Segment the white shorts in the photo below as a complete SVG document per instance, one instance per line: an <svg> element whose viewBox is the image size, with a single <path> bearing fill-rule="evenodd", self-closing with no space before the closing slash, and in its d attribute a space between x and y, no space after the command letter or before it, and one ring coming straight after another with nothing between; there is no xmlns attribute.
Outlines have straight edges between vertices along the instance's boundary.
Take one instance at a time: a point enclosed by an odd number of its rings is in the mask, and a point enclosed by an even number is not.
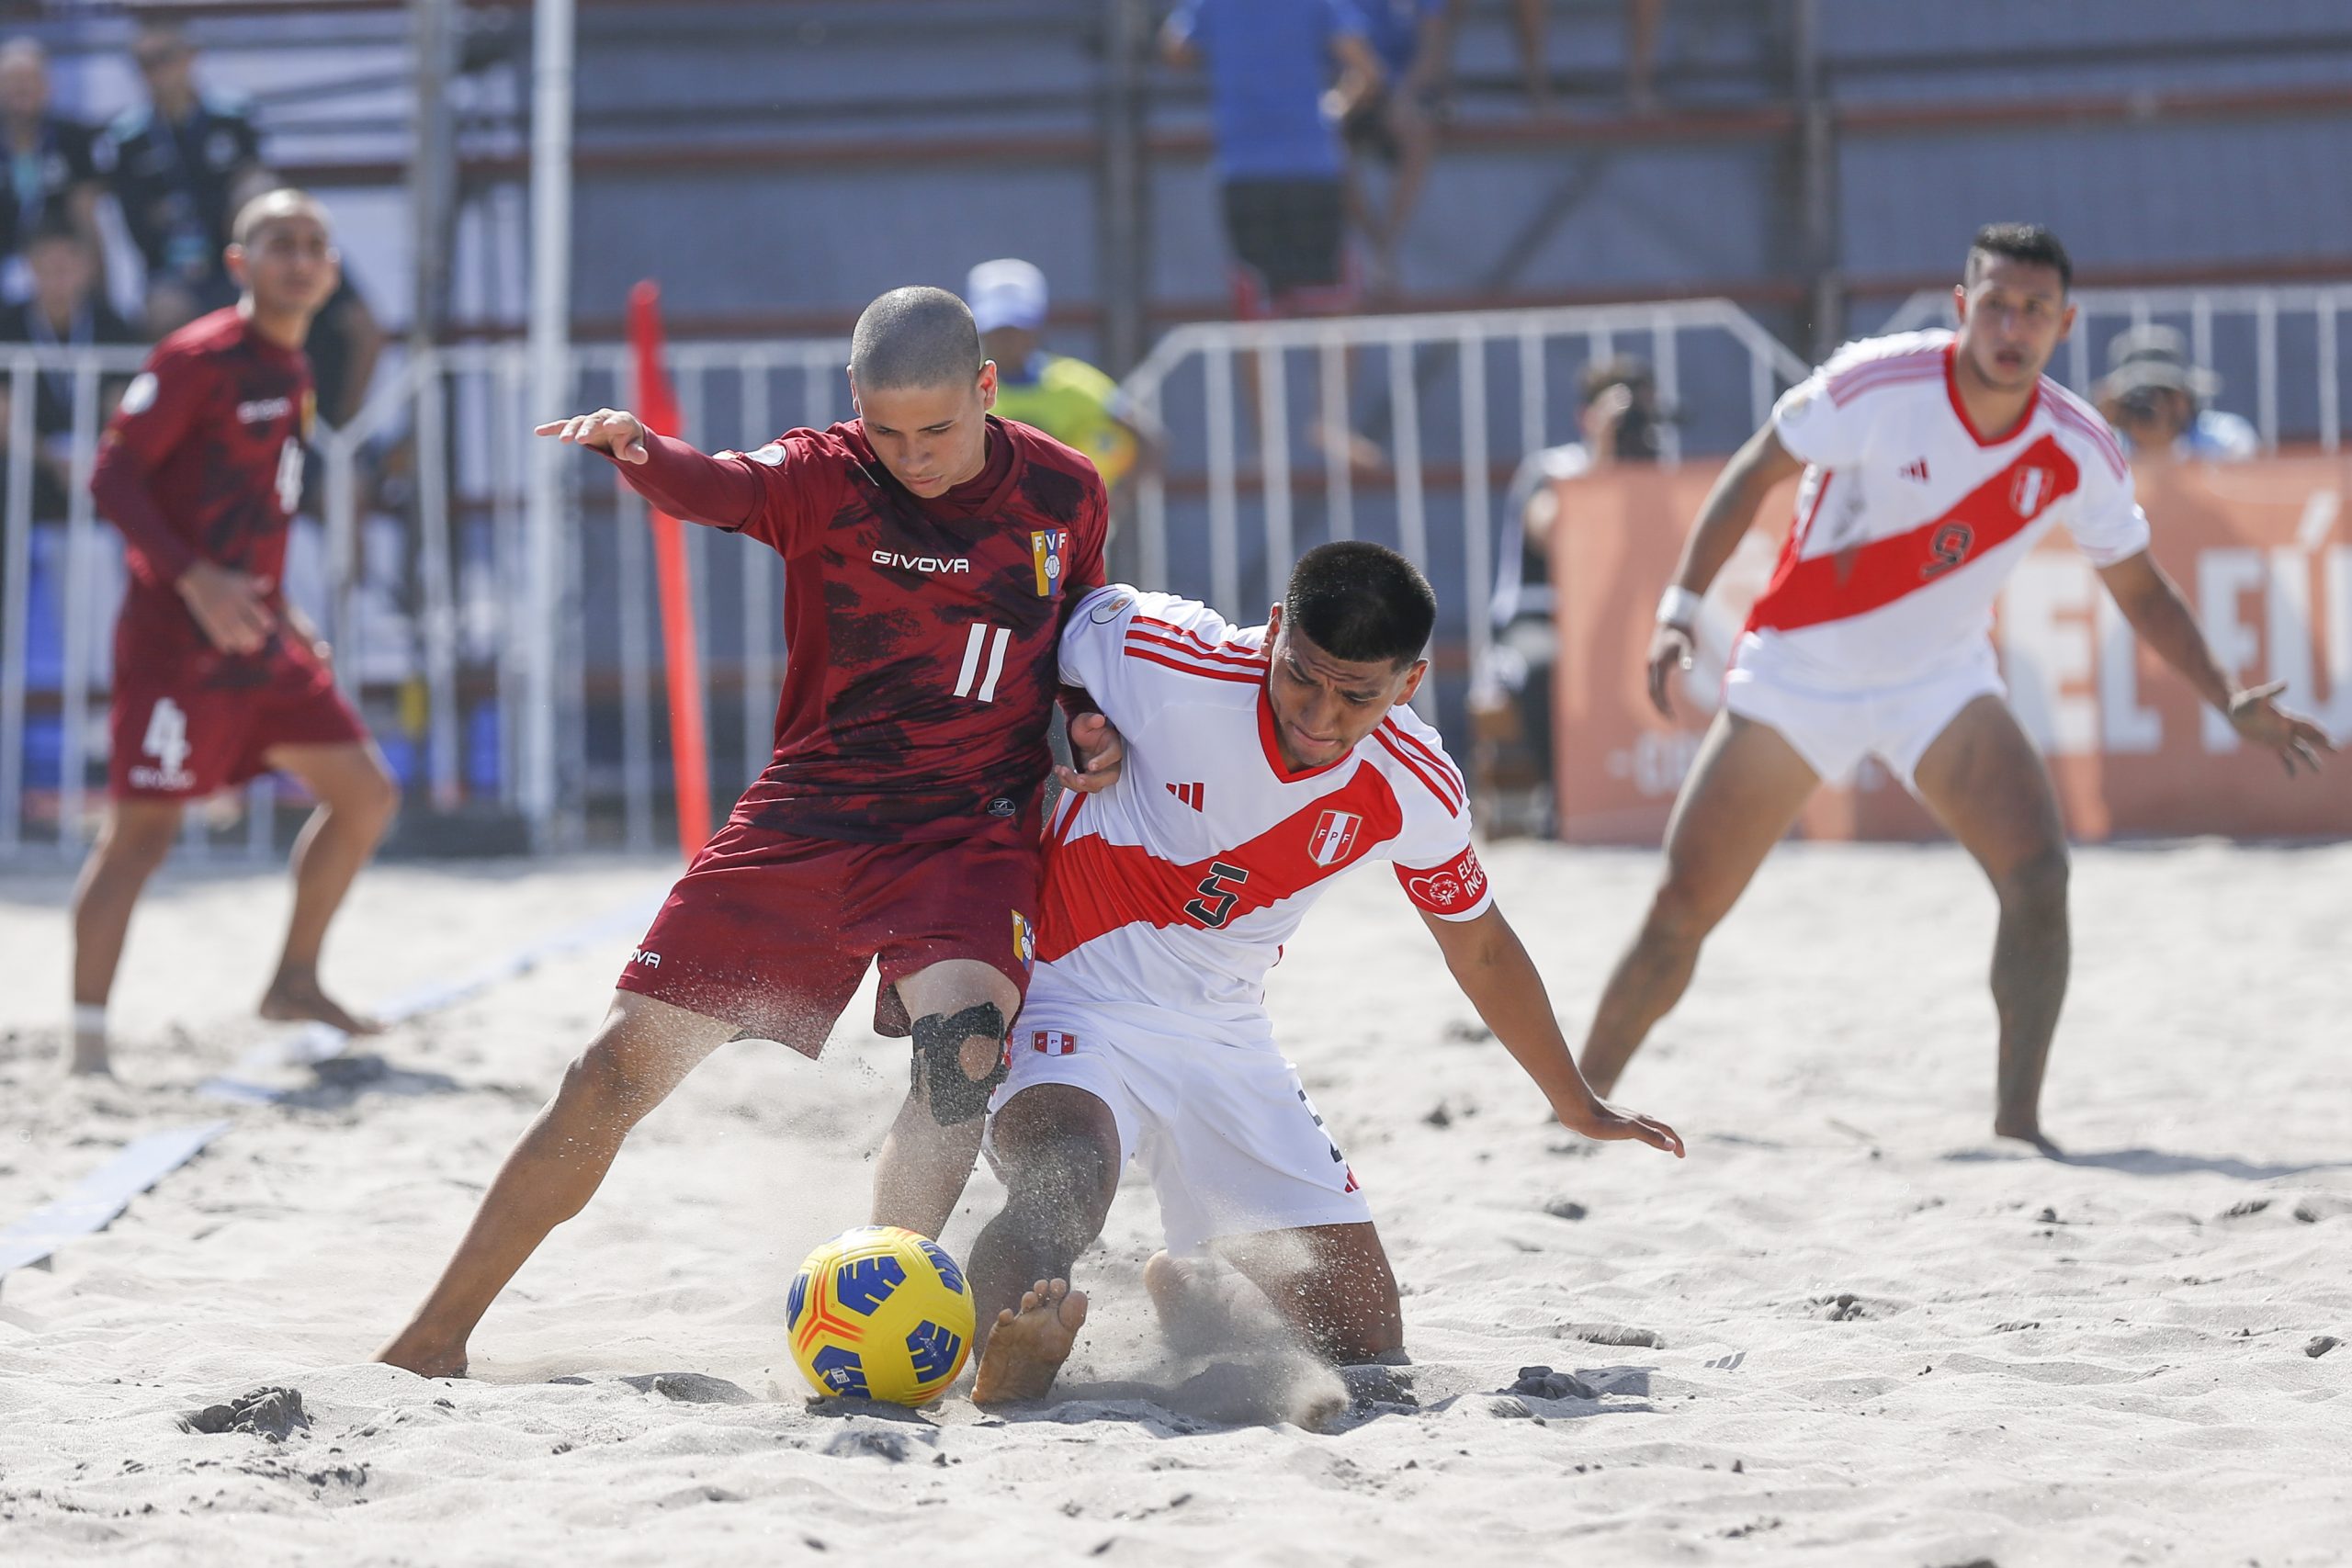
<svg viewBox="0 0 2352 1568"><path fill-rule="evenodd" d="M1842 692L1814 689L1744 664L1736 664L1725 675L1723 704L1729 712L1773 729L1787 740L1826 784L1847 783L1864 756L1876 755L1906 788L1915 790L1914 774L1924 753L1969 704L1984 694L2005 699L2007 692L1994 651L1987 642L1980 652L1947 668L1900 684Z"/></svg>
<svg viewBox="0 0 2352 1568"><path fill-rule="evenodd" d="M1159 1205L1167 1247L1172 1253L1195 1253L1212 1239L1277 1230L1370 1222L1372 1213L1344 1156L1326 1132L1292 1065L1274 1051L1252 1045L1229 1045L1151 1029L1086 1009L1057 1003L1025 1008L1010 1039L1010 1071L990 1102L991 1119L1013 1096L1036 1084L1064 1084L1084 1090L1109 1106L1116 1124L1122 1167L1135 1159L1149 1177Z"/></svg>

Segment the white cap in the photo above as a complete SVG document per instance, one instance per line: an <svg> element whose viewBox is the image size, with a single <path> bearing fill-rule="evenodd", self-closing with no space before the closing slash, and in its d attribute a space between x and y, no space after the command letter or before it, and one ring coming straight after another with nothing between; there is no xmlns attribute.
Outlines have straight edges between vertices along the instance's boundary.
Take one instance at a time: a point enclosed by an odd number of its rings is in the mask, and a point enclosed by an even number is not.
<svg viewBox="0 0 2352 1568"><path fill-rule="evenodd" d="M971 269L966 284L966 300L982 334L1006 327L1035 332L1044 323L1048 298L1045 276L1035 265L1024 260L1008 258L983 262Z"/></svg>

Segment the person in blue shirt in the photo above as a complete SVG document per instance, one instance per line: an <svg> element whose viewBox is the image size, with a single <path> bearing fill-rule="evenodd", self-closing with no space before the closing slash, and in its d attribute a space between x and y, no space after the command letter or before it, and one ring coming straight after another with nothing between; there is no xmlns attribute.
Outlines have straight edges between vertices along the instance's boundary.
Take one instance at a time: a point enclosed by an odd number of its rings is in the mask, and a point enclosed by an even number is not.
<svg viewBox="0 0 2352 1568"><path fill-rule="evenodd" d="M1382 85L1353 106L1340 123L1342 136L1357 162L1351 173L1350 206L1373 247L1372 288L1376 296L1393 292L1396 285L1396 251L1419 196L1436 149L1436 90L1450 60L1452 26L1463 0L1357 0L1367 39L1383 70ZM1378 163L1388 169L1385 204L1375 206L1354 175L1364 163Z"/></svg>
<svg viewBox="0 0 2352 1568"><path fill-rule="evenodd" d="M2216 373L2193 364L2182 334L2173 328L2154 323L2122 332L2109 345L2109 374L2094 389L2094 400L2131 454L2166 453L2177 458L2222 463L2243 461L2256 455L2261 442L2253 425L2243 417L2207 406L2222 384Z"/></svg>
<svg viewBox="0 0 2352 1568"><path fill-rule="evenodd" d="M1182 0L1162 33L1162 57L1177 67L1205 66L1210 83L1217 179L1233 257L1236 312L1244 319L1340 312L1353 303L1346 263L1344 161L1335 122L1378 90L1383 69L1366 39L1363 19L1351 0Z"/></svg>

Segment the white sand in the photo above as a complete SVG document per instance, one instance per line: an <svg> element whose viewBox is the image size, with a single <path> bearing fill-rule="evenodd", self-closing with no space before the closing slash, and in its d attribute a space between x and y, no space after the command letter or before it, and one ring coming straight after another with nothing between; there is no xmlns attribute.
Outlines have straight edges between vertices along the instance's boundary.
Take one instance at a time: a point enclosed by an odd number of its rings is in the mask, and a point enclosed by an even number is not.
<svg viewBox="0 0 2352 1568"><path fill-rule="evenodd" d="M2057 1165L1991 1142L1990 898L1956 852L1885 848L1785 850L1711 951L1693 995L1627 1077L1625 1099L1679 1125L1690 1159L1586 1146L1554 1128L1500 1047L1482 1038L1385 872L1360 874L1331 897L1278 971L1272 1003L1295 1056L1373 1196L1404 1285L1419 1408L1351 1416L1333 1433L1215 1425L1140 1399L1080 1400L1037 1418L984 1421L958 1395L920 1423L810 1415L779 1334L785 1283L807 1246L861 1216L872 1156L905 1058L853 1026L817 1069L772 1047L730 1046L638 1134L587 1216L559 1232L477 1335L475 1380L437 1384L362 1362L437 1269L487 1176L600 1012L620 949L564 960L382 1041L394 1078L282 1108L232 1109L232 1130L105 1232L0 1283L0 1560L15 1563L883 1562L1381 1562L2312 1563L2345 1562L2352 1519L2352 1345L2312 1359L2314 1335L2352 1337L2351 847L2290 852L2198 845L2085 852L2076 871L2077 974L2046 1101L2052 1132L2091 1157ZM0 881L0 1224L54 1196L134 1134L219 1113L192 1087L262 1035L247 1019L284 900L268 878L168 877L143 910L119 998L124 1087L62 1088L51 1062L64 991L63 877ZM331 953L331 976L364 1001L659 888L662 869L601 863L526 872L380 869L365 881ZM1575 1030L1648 889L1650 856L1517 846L1493 855L1494 877ZM1084 1273L1100 1306L1069 1382L1178 1381L1136 1287L1157 1220L1147 1192L1131 1188ZM312 1425L285 1443L182 1432L176 1416L268 1382L300 1389ZM1527 1401L1498 1394L1526 1362L1581 1372L1603 1398ZM621 1380L679 1371L728 1380L753 1403L686 1404ZM1562 1335L1582 1322L1652 1329L1664 1347L1608 1348ZM961 1252L999 1194L983 1175L947 1239ZM1828 1322L1819 1303L1849 1294L1861 1315Z"/></svg>

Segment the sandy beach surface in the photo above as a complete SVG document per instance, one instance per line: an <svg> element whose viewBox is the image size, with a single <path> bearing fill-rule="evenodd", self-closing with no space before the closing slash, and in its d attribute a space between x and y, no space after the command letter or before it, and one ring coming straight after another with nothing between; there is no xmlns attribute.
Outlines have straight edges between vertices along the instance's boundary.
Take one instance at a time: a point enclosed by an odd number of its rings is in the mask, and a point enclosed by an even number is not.
<svg viewBox="0 0 2352 1568"><path fill-rule="evenodd" d="M1708 951L1694 992L1626 1077L1621 1099L1680 1128L1689 1160L1568 1136L1470 1012L1385 871L1359 872L1328 897L1276 973L1270 1000L1290 1051L1373 1199L1406 1293L1410 1387L1374 1388L1324 1432L1236 1412L1303 1408L1330 1383L1269 1343L1185 1360L1163 1344L1137 1281L1158 1228L1148 1189L1130 1185L1081 1278L1098 1305L1055 1406L984 1417L961 1395L898 1419L812 1408L781 1336L786 1284L808 1247L863 1216L875 1147L906 1078L904 1046L870 1038L857 1005L819 1066L754 1042L727 1047L639 1132L587 1214L560 1230L482 1325L469 1380L430 1382L365 1360L427 1285L497 1162L599 1018L628 938L610 938L368 1043L387 1070L314 1082L278 1105L221 1105L197 1089L271 1031L251 1018L286 903L275 875L168 872L141 911L117 1002L121 1083L69 1086L54 1066L66 985L65 874L0 879L0 1225L52 1199L139 1134L226 1116L230 1128L105 1231L0 1282L0 1562L172 1563L1381 1563L2323 1564L2352 1560L2352 846L2291 850L2202 843L2084 851L2075 867L2075 981L2051 1074L2045 1121L2072 1155L2051 1161L1992 1140L1991 896L1951 849L1790 846ZM363 881L329 951L329 978L366 1003L661 892L664 865L584 860L552 865L379 868ZM1490 856L1502 901L1544 968L1573 1036L1649 891L1653 856L1515 844ZM308 1422L283 1438L185 1430L180 1417L265 1385L298 1390ZM960 1255L1001 1194L983 1172L945 1239ZM1509 1393L1531 1365L1575 1375L1543 1393Z"/></svg>

